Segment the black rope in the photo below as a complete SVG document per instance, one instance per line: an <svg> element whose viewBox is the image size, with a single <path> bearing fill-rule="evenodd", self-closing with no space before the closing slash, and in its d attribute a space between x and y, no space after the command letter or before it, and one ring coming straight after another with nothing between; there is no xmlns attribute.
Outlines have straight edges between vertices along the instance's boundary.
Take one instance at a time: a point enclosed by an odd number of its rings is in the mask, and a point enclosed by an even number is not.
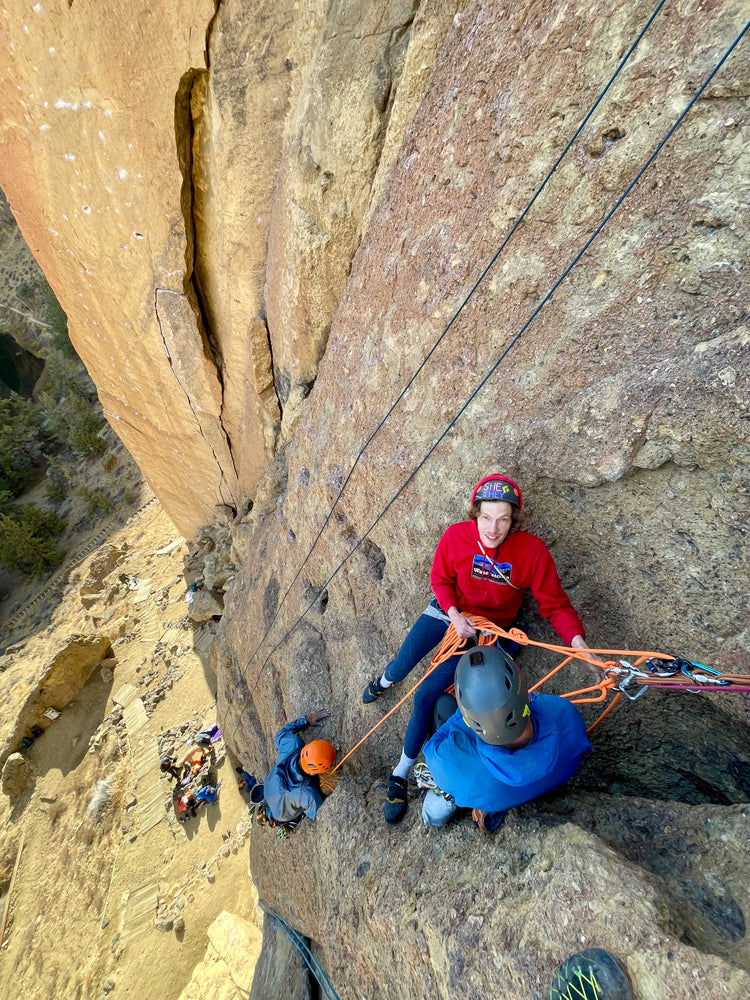
<svg viewBox="0 0 750 1000"><path fill-rule="evenodd" d="M249 666L268 636L279 615L288 595L308 562L332 516L335 509L363 455L410 388L437 349L504 250L568 152L604 98L667 0L660 0L647 22L620 62L616 69L575 132L491 259L461 303L444 329L427 354L361 448L306 556L285 592L265 633L248 661Z"/></svg>
<svg viewBox="0 0 750 1000"><path fill-rule="evenodd" d="M706 88L750 28L750 21L748 21L676 120L670 129L592 234L530 316L442 433L357 543L339 564L292 626L272 649L264 661L255 682L256 686L263 670L276 649L291 635L337 574L354 554L445 438L500 365L515 344L580 260L656 158Z"/></svg>

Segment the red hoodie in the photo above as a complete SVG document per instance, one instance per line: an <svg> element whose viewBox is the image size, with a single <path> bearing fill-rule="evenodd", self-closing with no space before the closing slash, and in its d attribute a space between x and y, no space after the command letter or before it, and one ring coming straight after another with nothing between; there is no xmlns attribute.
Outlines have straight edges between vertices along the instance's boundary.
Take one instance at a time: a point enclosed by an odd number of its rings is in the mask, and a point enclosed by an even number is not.
<svg viewBox="0 0 750 1000"><path fill-rule="evenodd" d="M583 626L563 589L551 554L541 539L524 531L511 532L497 549L486 549L487 557L482 553L476 521L470 520L451 525L440 539L433 562L430 579L433 590L441 607L447 612L452 605L462 612L477 614L506 629L512 624L521 606L524 590L529 588L541 611L567 646L576 635L586 636ZM512 586L503 579L503 573L511 580Z"/></svg>

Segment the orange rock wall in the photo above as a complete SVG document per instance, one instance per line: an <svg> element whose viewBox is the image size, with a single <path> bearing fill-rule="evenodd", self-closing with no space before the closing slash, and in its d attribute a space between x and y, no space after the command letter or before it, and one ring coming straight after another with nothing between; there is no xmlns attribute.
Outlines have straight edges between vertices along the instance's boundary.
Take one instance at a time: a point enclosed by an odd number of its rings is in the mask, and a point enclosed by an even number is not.
<svg viewBox="0 0 750 1000"><path fill-rule="evenodd" d="M4 69L0 82L0 181L25 237L68 315L71 338L93 377L108 418L179 525L190 533L204 501L188 501L187 483L201 484L202 493L217 502L237 503L238 492L229 443L221 421L221 387L185 265L188 240L181 201L184 184L175 137L175 99L185 90L184 75L205 68L206 31L214 11L211 2L95 3L46 2L8 5L0 15L0 34Z"/></svg>
<svg viewBox="0 0 750 1000"><path fill-rule="evenodd" d="M252 497L265 465L293 432L316 372L359 239L410 36L417 0L259 4L243 0L110 4L57 0L4 10L0 16L4 72L0 81L0 179L20 227L68 314L71 338L97 385L105 413L180 529L190 537L220 503L238 509ZM429 28L450 22L454 6L432 2L421 19ZM423 58L418 79L426 81Z"/></svg>

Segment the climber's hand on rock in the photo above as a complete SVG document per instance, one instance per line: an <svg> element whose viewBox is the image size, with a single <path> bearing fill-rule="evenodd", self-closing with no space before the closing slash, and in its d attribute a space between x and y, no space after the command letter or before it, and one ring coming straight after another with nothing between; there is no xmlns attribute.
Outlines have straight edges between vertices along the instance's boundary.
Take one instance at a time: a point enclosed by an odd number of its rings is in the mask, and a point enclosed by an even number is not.
<svg viewBox="0 0 750 1000"><path fill-rule="evenodd" d="M323 720L329 718L331 714L329 710L319 710L306 716L306 721L309 726L318 726L322 724Z"/></svg>

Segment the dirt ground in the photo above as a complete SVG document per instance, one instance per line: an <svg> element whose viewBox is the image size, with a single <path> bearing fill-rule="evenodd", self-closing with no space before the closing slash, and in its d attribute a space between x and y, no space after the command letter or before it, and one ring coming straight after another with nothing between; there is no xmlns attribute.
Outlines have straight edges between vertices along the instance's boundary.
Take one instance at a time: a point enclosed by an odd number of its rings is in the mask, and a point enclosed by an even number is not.
<svg viewBox="0 0 750 1000"><path fill-rule="evenodd" d="M130 546L113 574L137 579L129 589L122 585L86 612L74 585L29 642L44 641L43 630L109 634L116 660L112 676L97 669L86 686L27 753L34 775L33 786L15 803L0 794L0 913L7 902L10 877L23 838L20 863L10 896L9 920L0 952L0 996L23 995L24 1000L98 998L108 994L135 1000L177 1000L206 949L208 925L224 909L261 925L256 895L248 874L248 819L245 796L237 789L236 761L218 742L215 771L222 783L217 805L205 807L183 827L172 810L172 785L158 770L158 735L186 724L176 747L215 721L215 680L209 664L210 625L196 626L187 623L183 566L186 545L156 502L111 534L107 544ZM139 708L138 697L162 688L165 696L148 713ZM109 717L117 698L130 701L118 726ZM76 572L85 578L87 562Z"/></svg>

